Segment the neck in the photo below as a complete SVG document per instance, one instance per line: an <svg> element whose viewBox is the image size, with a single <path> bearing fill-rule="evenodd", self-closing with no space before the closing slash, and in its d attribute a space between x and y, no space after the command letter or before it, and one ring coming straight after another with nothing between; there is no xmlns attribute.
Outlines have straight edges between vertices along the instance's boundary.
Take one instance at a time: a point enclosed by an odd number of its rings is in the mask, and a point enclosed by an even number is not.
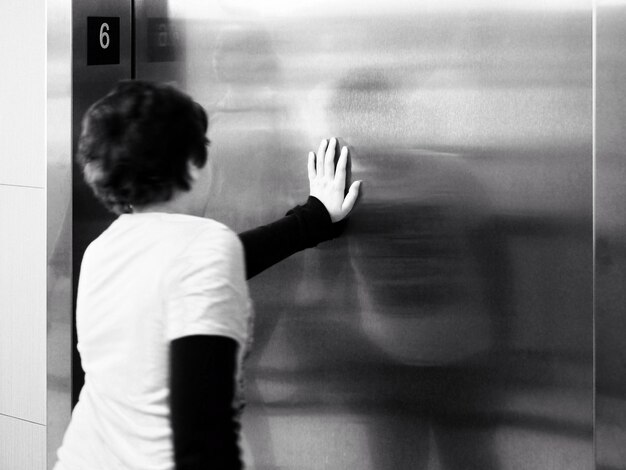
<svg viewBox="0 0 626 470"><path fill-rule="evenodd" d="M194 208L191 200L188 196L189 192L176 192L170 200L138 206L133 206L133 213L148 213L153 212L192 215L200 216Z"/></svg>

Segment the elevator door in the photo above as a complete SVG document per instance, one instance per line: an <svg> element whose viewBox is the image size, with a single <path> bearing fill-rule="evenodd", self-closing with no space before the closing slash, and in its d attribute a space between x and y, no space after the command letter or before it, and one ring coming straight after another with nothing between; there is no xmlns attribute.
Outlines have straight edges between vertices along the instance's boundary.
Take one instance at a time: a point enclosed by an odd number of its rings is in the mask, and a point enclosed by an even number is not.
<svg viewBox="0 0 626 470"><path fill-rule="evenodd" d="M353 178L364 180L362 198L341 238L295 256L253 279L250 284L256 312L255 341L247 366L247 405L243 426L243 443L250 468L349 469L592 469L593 406L591 10L586 3L536 2L425 2L283 1L193 2L172 0L155 10L153 2L137 1L137 78L175 82L209 110L210 159L217 172L206 214L240 231L273 220L307 197L306 156L325 137L336 136L351 149Z"/></svg>

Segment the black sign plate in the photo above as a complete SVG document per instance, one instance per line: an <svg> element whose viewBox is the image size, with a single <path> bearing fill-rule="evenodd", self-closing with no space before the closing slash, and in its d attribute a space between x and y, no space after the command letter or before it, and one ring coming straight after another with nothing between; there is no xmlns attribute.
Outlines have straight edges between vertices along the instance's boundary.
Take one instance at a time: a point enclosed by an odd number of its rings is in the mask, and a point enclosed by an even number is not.
<svg viewBox="0 0 626 470"><path fill-rule="evenodd" d="M87 65L99 65L120 64L120 17L87 17Z"/></svg>

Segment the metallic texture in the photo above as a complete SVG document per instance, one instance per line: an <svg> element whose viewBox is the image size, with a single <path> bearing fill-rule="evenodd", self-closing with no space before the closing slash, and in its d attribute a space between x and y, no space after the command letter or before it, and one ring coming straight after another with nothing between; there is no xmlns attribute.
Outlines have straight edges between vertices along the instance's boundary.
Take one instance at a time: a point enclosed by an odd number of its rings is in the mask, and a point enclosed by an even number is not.
<svg viewBox="0 0 626 470"><path fill-rule="evenodd" d="M589 469L593 463L592 172L592 11L587 4L455 2L443 4L393 1L381 2L305 2L196 2L169 0L169 15L179 34L180 51L171 62L154 63L138 46L137 78L177 82L210 112L210 160L216 172L206 214L240 231L274 219L307 197L306 156L324 137L337 136L351 148L353 179L364 179L362 199L342 238L293 257L250 282L257 314L254 350L248 362L248 405L244 420L244 444L250 468L399 469ZM148 28L149 14L137 16L137 38ZM137 2L143 12L151 2Z"/></svg>
<svg viewBox="0 0 626 470"><path fill-rule="evenodd" d="M270 221L307 197L306 156L324 137L335 136L351 148L353 178L364 180L362 198L342 238L297 255L253 279L250 284L257 314L254 349L247 366L248 381L243 443L249 468L372 469L587 469L593 466L593 386L591 10L586 3L470 2L315 2L233 2L176 0L152 2L135 1L136 78L175 82L209 110L210 161L215 174L206 213L239 231ZM74 132L86 107L128 73L129 64L95 70L85 67L80 42L74 46ZM110 220L74 177L74 278L83 248ZM127 11L122 2L74 2L74 38L81 38L84 17L109 8Z"/></svg>
<svg viewBox="0 0 626 470"><path fill-rule="evenodd" d="M61 0L50 0L46 2L47 14L47 153L47 188L46 193L47 215L47 446L47 468L52 468L56 459L56 451L60 445L71 414L72 291L71 287L72 271L72 247L71 242L72 222L71 199L72 175L71 167L72 157L71 129L72 115L72 28L71 5Z"/></svg>
<svg viewBox="0 0 626 470"><path fill-rule="evenodd" d="M597 1L596 14L596 39L596 177L595 206L596 237L595 246L595 320L596 342L596 443L597 469L604 470L626 467L626 454L623 443L626 438L626 367L626 347L624 341L626 330L626 300L625 296L626 254L624 209L626 205L626 193L625 189L626 167L625 159L626 137L624 130L626 119L626 62L623 51L626 46L626 1Z"/></svg>
<svg viewBox="0 0 626 470"><path fill-rule="evenodd" d="M82 117L90 105L110 91L119 80L131 78L131 37L132 33L131 12L131 2L124 0L112 0L105 2L74 0L72 6L72 34L73 38L72 57L72 156L75 153ZM82 256L89 243L95 238L114 220L114 216L105 209L95 198L83 179L80 169L73 162L72 195L72 288L76 291ZM87 18L92 16L101 17L120 17L120 64L87 66L87 45L85 40L87 33ZM83 384L83 374L78 353L74 346L72 353L72 403L75 404ZM73 343L75 344L75 326L73 321Z"/></svg>

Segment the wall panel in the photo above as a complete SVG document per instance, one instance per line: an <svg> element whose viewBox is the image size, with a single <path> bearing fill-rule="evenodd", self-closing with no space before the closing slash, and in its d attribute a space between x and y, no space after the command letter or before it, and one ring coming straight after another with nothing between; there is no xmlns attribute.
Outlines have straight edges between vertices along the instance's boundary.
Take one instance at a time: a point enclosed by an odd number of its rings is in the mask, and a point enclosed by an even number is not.
<svg viewBox="0 0 626 470"><path fill-rule="evenodd" d="M45 48L46 12L44 0L21 1L17 0L4 0L2 4L2 12L0 16L0 59L2 66L3 74L0 92L0 183L17 185L43 187L45 183L45 92L45 69L46 65Z"/></svg>
<svg viewBox="0 0 626 470"><path fill-rule="evenodd" d="M2 66L2 84L0 88L0 469L44 470L46 461L46 312L45 308L46 274L46 209L45 204L46 146L46 4L45 0L5 0L0 4L0 62Z"/></svg>
<svg viewBox="0 0 626 470"><path fill-rule="evenodd" d="M46 466L45 444L46 440L46 427L42 425L0 415L0 468L8 470L44 470Z"/></svg>
<svg viewBox="0 0 626 470"><path fill-rule="evenodd" d="M41 189L0 185L0 273L0 373L2 377L0 384L0 413L43 424L46 420L46 313L45 307L46 275L46 232L45 191Z"/></svg>

